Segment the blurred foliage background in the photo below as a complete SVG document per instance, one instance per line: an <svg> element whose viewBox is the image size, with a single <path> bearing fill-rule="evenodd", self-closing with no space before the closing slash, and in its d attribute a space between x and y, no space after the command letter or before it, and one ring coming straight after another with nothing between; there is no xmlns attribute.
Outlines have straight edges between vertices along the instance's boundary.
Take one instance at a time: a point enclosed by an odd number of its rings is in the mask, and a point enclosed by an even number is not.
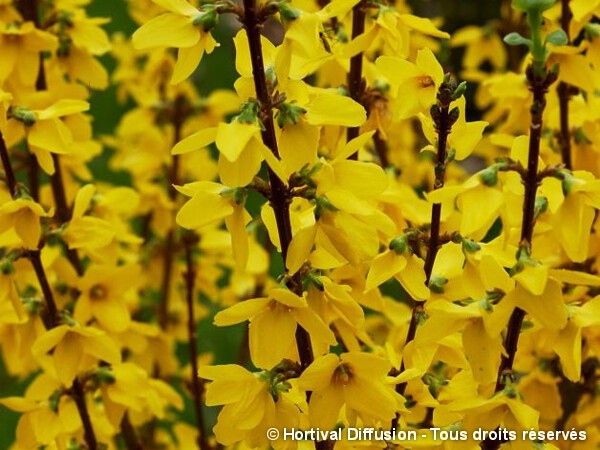
<svg viewBox="0 0 600 450"><path fill-rule="evenodd" d="M501 0L414 0L409 2L417 15L442 18L444 24L442 28L450 33L457 29L467 25L482 25L499 16ZM221 44L210 57L204 58L200 67L194 77L201 93L206 94L217 88L230 88L236 78L232 37L237 23L224 21L215 36ZM201 353L211 352L214 357L213 363L220 364L229 363L236 359L243 333L242 325L237 327L215 328L210 325L216 311L210 311L199 326L198 339L199 349ZM93 92L91 99L91 113L94 118L94 128L97 138L113 133L121 116L131 105L117 103L116 90L113 86L102 92ZM111 22L104 27L110 35L118 32L130 36L137 27L127 14L127 0L93 0L88 8L89 16L110 18ZM115 184L128 184L129 179L126 173L116 173L109 170L107 162L110 155L109 150L92 162L92 170L97 181L109 181ZM18 415L0 406L0 450L7 450L13 441ZM15 395L22 395L28 380L18 380L7 375L0 359L0 397ZM445 62L447 67L453 70L459 69L460 51L452 51ZM103 62L110 72L115 64L110 55L105 55ZM192 414L191 404L188 404L184 413L184 419L191 422ZM216 417L216 411L209 411L209 420ZM186 353L183 347L178 353L184 360Z"/></svg>

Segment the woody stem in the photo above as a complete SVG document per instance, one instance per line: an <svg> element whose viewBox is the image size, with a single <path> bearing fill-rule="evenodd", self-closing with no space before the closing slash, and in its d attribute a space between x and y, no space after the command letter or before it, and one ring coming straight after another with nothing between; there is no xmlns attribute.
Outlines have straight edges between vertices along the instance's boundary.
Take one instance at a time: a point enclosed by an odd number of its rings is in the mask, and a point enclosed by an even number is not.
<svg viewBox="0 0 600 450"><path fill-rule="evenodd" d="M447 155L447 140L452 128L452 124L449 113L450 101L439 101L443 97L438 94L438 106L439 115L434 119L438 136L437 153L435 172L434 190L444 187ZM441 204L435 203L432 207L430 226L430 234L428 242L428 247L424 269L426 277L425 285L429 285L436 256L440 246ZM414 340L418 325L419 319L423 312L423 306L422 302L417 302L412 309L411 319L406 339L405 346ZM396 390L400 395L404 395L407 383L401 383L396 386ZM392 422L392 429L396 428L399 418L398 413ZM400 371L405 371L405 364L403 358Z"/></svg>
<svg viewBox="0 0 600 450"><path fill-rule="evenodd" d="M244 13L242 19L242 23L247 32L250 52L255 89L260 108L260 114L264 127L262 134L262 141L278 159L279 153L275 133L272 108L272 98L267 83L261 43L260 39L261 35L260 31L263 24L260 18L256 0L244 0ZM271 205L275 215L283 260L286 261L289 246L292 239L292 232L289 209L290 199L288 191L285 185L269 167L268 172L271 189ZM307 331L297 326L296 339L302 367L306 368L314 359L310 338ZM302 295L302 284L300 276L297 272L288 282L289 288L298 295Z"/></svg>
<svg viewBox="0 0 600 450"><path fill-rule="evenodd" d="M163 252L163 270L161 288L161 295L158 310L158 320L160 328L165 330L168 324L168 317L169 297L172 281L173 263L176 250L176 237L174 229L170 229L166 237ZM174 102L173 122L174 132L173 142L176 144L181 140L181 131L185 118L184 98L181 96L177 96ZM174 203L177 192L173 186L179 183L179 173L180 157L176 155L172 157L172 164L167 173L168 189L168 195L170 200Z"/></svg>
<svg viewBox="0 0 600 450"><path fill-rule="evenodd" d="M570 92L571 88L568 84L561 82L558 87L559 104L560 114L560 127L559 142L561 150L562 161L567 169L572 170L571 137L569 118L569 108ZM570 7L570 0L561 0L562 11L561 20L561 26L567 35L569 43L570 39L569 31L572 15Z"/></svg>
<svg viewBox="0 0 600 450"><path fill-rule="evenodd" d="M194 306L194 299L195 279L196 271L193 256L193 245L196 240L194 235L183 237L183 242L185 251L186 269L184 276L184 280L186 288L186 303L188 316L187 325L189 352L189 357L192 371L191 378L191 384L196 422L196 426L198 431L197 445L200 450L210 450L210 446L206 438L204 414L201 403L203 391L203 382L198 375L198 353L196 333L196 324Z"/></svg>
<svg viewBox="0 0 600 450"><path fill-rule="evenodd" d="M59 325L60 319L58 309L55 301L54 296L41 260L41 255L39 250L33 250L28 252L28 258L31 262L44 298L47 312L43 317L43 321L47 331ZM76 404L84 429L85 442L90 450L97 450L97 443L85 401L83 390L79 383L78 378L73 383L71 395ZM17 192L16 179L14 173L9 157L5 141L0 131L0 155L8 186L12 196L14 199Z"/></svg>
<svg viewBox="0 0 600 450"><path fill-rule="evenodd" d="M350 70L347 81L350 97L357 102L361 103L364 92L364 84L362 75L363 61L363 53L361 52L350 59ZM361 0L353 7L352 14L352 39L356 38L364 33L366 15L365 8ZM347 129L347 142L359 136L360 127L351 127ZM358 154L354 153L349 159L357 159Z"/></svg>
<svg viewBox="0 0 600 450"><path fill-rule="evenodd" d="M533 101L530 111L531 118L527 168L523 178L524 188L524 197L520 246L530 252L535 223L535 200L539 182L538 173L538 163L540 152L540 145L543 123L543 113L546 106L546 95L549 85L554 81L547 71L541 74L536 74L532 66L527 69L527 76L529 87L533 94ZM504 343L505 353L502 357L497 377L495 392L501 392L506 386L505 378L511 374L516 353L521 329L526 312L517 306L510 317ZM482 450L497 450L502 442L498 440L494 441L488 439L481 444Z"/></svg>

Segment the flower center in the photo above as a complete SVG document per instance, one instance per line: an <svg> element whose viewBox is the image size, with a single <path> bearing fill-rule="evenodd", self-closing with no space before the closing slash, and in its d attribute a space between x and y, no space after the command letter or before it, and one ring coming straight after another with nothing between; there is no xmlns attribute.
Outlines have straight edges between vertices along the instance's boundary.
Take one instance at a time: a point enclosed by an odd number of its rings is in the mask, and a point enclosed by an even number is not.
<svg viewBox="0 0 600 450"><path fill-rule="evenodd" d="M429 76L426 75L424 76L417 77L417 83L419 87L424 88L430 87L435 85L434 80Z"/></svg>
<svg viewBox="0 0 600 450"><path fill-rule="evenodd" d="M93 300L103 300L107 298L108 292L107 288L103 285L99 284L95 284L90 290L90 298Z"/></svg>
<svg viewBox="0 0 600 450"><path fill-rule="evenodd" d="M333 375L333 379L334 383L339 384L343 386L347 386L352 381L353 377L353 372L351 366L345 363L341 363L335 370Z"/></svg>

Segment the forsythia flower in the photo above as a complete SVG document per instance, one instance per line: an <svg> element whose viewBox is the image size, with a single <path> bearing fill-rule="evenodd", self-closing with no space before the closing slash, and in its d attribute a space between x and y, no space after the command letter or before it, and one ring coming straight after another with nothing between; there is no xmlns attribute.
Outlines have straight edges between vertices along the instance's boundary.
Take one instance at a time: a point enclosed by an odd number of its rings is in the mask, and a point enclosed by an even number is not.
<svg viewBox="0 0 600 450"><path fill-rule="evenodd" d="M217 17L214 7L206 7L206 10L198 10L185 0L152 0L169 11L158 16L148 21L133 34L133 45L140 50L164 47L173 47L178 48L178 57L170 83L176 84L181 82L190 76L197 67L204 53L211 53L218 44L208 31L213 27Z"/></svg>
<svg viewBox="0 0 600 450"><path fill-rule="evenodd" d="M295 336L297 327L300 326L309 332L314 342L335 345L335 337L322 320L309 306L305 298L297 295L285 288L274 288L268 291L268 297L246 300L218 313L215 317L214 323L219 326L231 325L249 320L249 346L252 360L257 367L269 369L285 358L295 359Z"/></svg>
<svg viewBox="0 0 600 450"><path fill-rule="evenodd" d="M386 382L386 377L391 367L388 361L371 354L359 352L344 353L340 356L330 354L319 357L304 371L299 380L299 388L312 392L309 404L309 416L311 426L323 429L331 429L337 421L341 409L344 405L346 417L353 423L356 418L360 418L364 424L375 425L379 423L390 423L396 412L401 410L404 399L394 391L394 387Z"/></svg>

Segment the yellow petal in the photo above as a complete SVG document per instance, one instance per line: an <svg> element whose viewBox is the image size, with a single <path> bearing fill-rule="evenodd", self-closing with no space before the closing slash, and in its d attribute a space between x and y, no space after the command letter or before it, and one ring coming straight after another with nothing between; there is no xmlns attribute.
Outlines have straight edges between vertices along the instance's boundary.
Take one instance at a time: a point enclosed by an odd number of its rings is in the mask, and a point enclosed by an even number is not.
<svg viewBox="0 0 600 450"><path fill-rule="evenodd" d="M244 187L251 183L254 177L260 170L263 159L263 153L261 147L262 143L256 139L252 139L235 161L231 162L221 153L218 160L218 170L221 182L226 185L232 187Z"/></svg>
<svg viewBox="0 0 600 450"><path fill-rule="evenodd" d="M219 150L228 160L232 162L236 161L250 141L255 137L260 139L260 129L257 125L239 122L219 123L216 136L216 145Z"/></svg>
<svg viewBox="0 0 600 450"><path fill-rule="evenodd" d="M200 63L205 50L205 40L201 37L196 44L190 47L181 48L178 50L176 63L174 67L172 77L170 82L173 86L182 82L192 75Z"/></svg>
<svg viewBox="0 0 600 450"><path fill-rule="evenodd" d="M249 343L250 353L252 361L257 367L265 369L271 369L285 358L291 356L290 353L295 343L295 334L297 326L296 322L290 313L281 309L268 309L263 312L252 319L249 328Z"/></svg>
<svg viewBox="0 0 600 450"><path fill-rule="evenodd" d="M309 419L311 427L320 428L324 430L332 429L337 421L341 409L344 403L343 387L331 384L327 386L322 390L317 391L312 393L309 405Z"/></svg>
<svg viewBox="0 0 600 450"><path fill-rule="evenodd" d="M83 352L82 344L78 335L74 333L67 333L61 341L56 346L53 356L57 374L60 380L65 386L70 387L77 374Z"/></svg>
<svg viewBox="0 0 600 450"><path fill-rule="evenodd" d="M424 301L430 298L430 294L429 288L425 285L426 281L426 275L424 269L424 261L416 256L412 255L407 260L407 265L396 277L402 286L415 301Z"/></svg>
<svg viewBox="0 0 600 450"><path fill-rule="evenodd" d="M60 342L68 331L69 331L69 327L66 325L61 325L59 326L47 331L39 337L34 343L31 349L33 356L37 358L46 354Z"/></svg>
<svg viewBox="0 0 600 450"><path fill-rule="evenodd" d="M566 306L563 300L561 284L550 278L542 295L537 296L532 294L525 289L518 286L513 292L517 295L517 305L526 311L546 328L550 330L559 330L565 327L567 323L568 314Z"/></svg>
<svg viewBox="0 0 600 450"><path fill-rule="evenodd" d="M532 294L538 296L544 292L548 278L549 269L548 266L540 264L540 265L533 266L526 264L523 270L512 277L517 281L517 282Z"/></svg>
<svg viewBox="0 0 600 450"><path fill-rule="evenodd" d="M255 299L245 300L217 313L214 318L214 324L217 326L228 326L243 322L251 319L255 316L267 306L269 302L269 298L257 298Z"/></svg>
<svg viewBox="0 0 600 450"><path fill-rule="evenodd" d="M131 319L129 311L124 303L119 299L106 299L106 300L92 301L92 313L98 320L104 329L110 332L118 333L123 332L129 327Z"/></svg>
<svg viewBox="0 0 600 450"><path fill-rule="evenodd" d="M409 14L401 14L399 17L400 22L412 29L424 34L439 38L450 39L450 35L447 33L437 29L430 19L424 18Z"/></svg>
<svg viewBox="0 0 600 450"><path fill-rule="evenodd" d="M582 349L582 343L581 328L572 321L569 321L564 329L560 331L554 346L554 350L560 359L563 373L568 379L575 383L579 382L581 377Z"/></svg>
<svg viewBox="0 0 600 450"><path fill-rule="evenodd" d="M465 327L462 334L462 341L466 356L472 368L474 380L483 385L495 382L497 375L497 368L500 361L500 357L503 352L502 340L501 336L490 337L485 330L482 320L471 320Z"/></svg>
<svg viewBox="0 0 600 450"><path fill-rule="evenodd" d="M189 153L206 147L215 141L217 131L217 127L212 127L203 129L189 136L176 144L173 148L171 152L172 155L179 155Z"/></svg>
<svg viewBox="0 0 600 450"><path fill-rule="evenodd" d="M288 269L290 276L296 273L308 259L313 247L317 229L316 224L302 229L294 235L288 249L286 261L286 266Z"/></svg>
<svg viewBox="0 0 600 450"><path fill-rule="evenodd" d="M248 235L246 231L246 224L249 220L246 220L247 213L243 205L236 205L235 203L233 213L225 218L225 223L227 228L231 235L232 241L232 248L236 264L239 269L244 270L246 267L248 259Z"/></svg>
<svg viewBox="0 0 600 450"><path fill-rule="evenodd" d="M190 200L184 204L177 214L176 219L177 224L188 229L196 229L215 221L221 220L233 213L234 209L229 200L218 194L214 194L205 192L197 192Z"/></svg>
<svg viewBox="0 0 600 450"><path fill-rule="evenodd" d="M306 107L307 111L306 118L309 124L314 125L335 125L351 127L357 127L363 124L366 120L366 112L364 107L349 97L345 97L333 92L323 90L313 98Z"/></svg>
<svg viewBox="0 0 600 450"><path fill-rule="evenodd" d="M89 355L93 356L101 361L105 361L111 364L117 364L121 362L121 356L119 348L112 338L103 332L98 335L88 337L84 337L83 350Z"/></svg>
<svg viewBox="0 0 600 450"><path fill-rule="evenodd" d="M200 30L193 26L191 19L175 13L165 13L149 20L133 33L132 40L133 44L136 49L141 50L160 47L169 47L184 48L193 46L200 40Z"/></svg>
<svg viewBox="0 0 600 450"><path fill-rule="evenodd" d="M156 4L172 12L179 14L190 17L200 12L195 8L186 0L151 0Z"/></svg>
<svg viewBox="0 0 600 450"><path fill-rule="evenodd" d="M37 118L42 121L53 118L57 118L89 110L90 106L88 102L80 100L66 99L61 99L53 104L49 107L37 113Z"/></svg>
<svg viewBox="0 0 600 450"><path fill-rule="evenodd" d="M401 255L397 255L394 251L386 250L384 253L377 255L371 264L366 280L365 291L369 290L380 285L393 277L406 267L407 261L405 257Z"/></svg>
<svg viewBox="0 0 600 450"><path fill-rule="evenodd" d="M301 389L309 391L319 391L326 388L330 383L334 372L339 363L339 357L332 353L318 357L311 363L309 367L304 370L298 381L298 385Z"/></svg>
<svg viewBox="0 0 600 450"><path fill-rule="evenodd" d="M70 146L73 142L73 138L71 133L67 126L59 119L50 119L36 122L30 129L28 137L28 143L32 146L57 154L70 154Z"/></svg>

